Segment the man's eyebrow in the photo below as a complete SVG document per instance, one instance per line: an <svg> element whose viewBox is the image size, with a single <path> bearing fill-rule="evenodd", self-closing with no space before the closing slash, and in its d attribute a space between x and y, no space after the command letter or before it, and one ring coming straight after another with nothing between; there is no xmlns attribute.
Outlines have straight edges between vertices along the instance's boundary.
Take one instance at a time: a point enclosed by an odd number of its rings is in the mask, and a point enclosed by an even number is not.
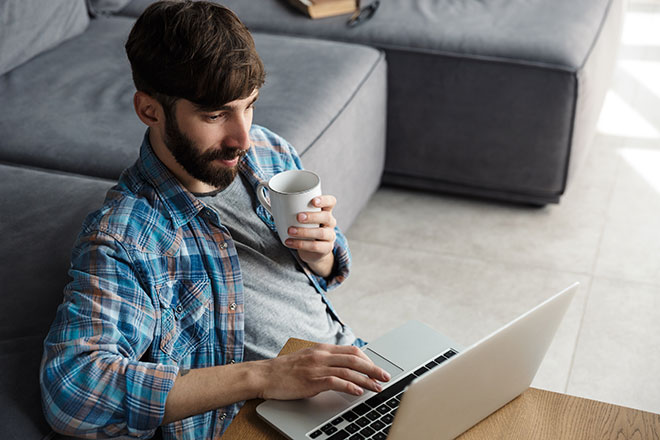
<svg viewBox="0 0 660 440"><path fill-rule="evenodd" d="M233 110L235 106L229 105L227 104L220 107L211 107L199 106L195 104L194 103L195 109L196 107L197 112L201 112L205 113L218 111L222 111ZM250 102L247 107L249 107L254 104L257 100L259 96L258 92L253 99Z"/></svg>

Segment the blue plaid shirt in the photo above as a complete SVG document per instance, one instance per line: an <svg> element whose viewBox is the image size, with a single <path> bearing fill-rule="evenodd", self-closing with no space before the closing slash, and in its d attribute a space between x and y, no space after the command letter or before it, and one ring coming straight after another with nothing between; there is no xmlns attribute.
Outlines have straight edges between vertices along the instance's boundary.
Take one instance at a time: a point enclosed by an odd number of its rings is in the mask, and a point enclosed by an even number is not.
<svg viewBox="0 0 660 440"><path fill-rule="evenodd" d="M244 342L244 289L235 244L215 211L194 197L157 158L146 133L137 163L123 172L117 185L110 189L102 208L87 217L73 249L70 271L71 281L64 290L64 297L45 342L40 377L44 412L51 426L58 432L92 438L126 435L141 438L150 438L163 420L166 399L180 368L192 369L242 362ZM281 171L301 168L301 162L292 146L265 128L253 126L250 132L251 149L238 166L253 187ZM241 402L166 425L162 429L164 439L207 439L220 437L240 408ZM350 256L345 238L338 230L334 253L337 262L335 272L330 279L319 278L298 260L333 316L339 320L324 293L348 277ZM272 217L260 204L255 211L276 234Z"/></svg>

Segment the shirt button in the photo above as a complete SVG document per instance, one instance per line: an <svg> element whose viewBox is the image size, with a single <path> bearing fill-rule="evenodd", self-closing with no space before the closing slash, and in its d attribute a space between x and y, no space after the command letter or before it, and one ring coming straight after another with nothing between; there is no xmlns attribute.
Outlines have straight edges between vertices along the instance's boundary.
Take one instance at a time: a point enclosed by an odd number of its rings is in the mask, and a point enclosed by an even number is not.
<svg viewBox="0 0 660 440"><path fill-rule="evenodd" d="M183 309L182 305L177 305L175 310L177 314L178 313L180 313L184 310Z"/></svg>
<svg viewBox="0 0 660 440"><path fill-rule="evenodd" d="M226 249L228 246L226 242L222 242L219 246L222 250Z"/></svg>
<svg viewBox="0 0 660 440"><path fill-rule="evenodd" d="M230 364L235 364L236 362L233 358L230 362Z"/></svg>
<svg viewBox="0 0 660 440"><path fill-rule="evenodd" d="M236 303L231 303L229 307L230 309L230 310L234 311L235 310L237 306Z"/></svg>
<svg viewBox="0 0 660 440"><path fill-rule="evenodd" d="M226 413L222 413L220 416L220 420L225 420L227 416L227 414Z"/></svg>

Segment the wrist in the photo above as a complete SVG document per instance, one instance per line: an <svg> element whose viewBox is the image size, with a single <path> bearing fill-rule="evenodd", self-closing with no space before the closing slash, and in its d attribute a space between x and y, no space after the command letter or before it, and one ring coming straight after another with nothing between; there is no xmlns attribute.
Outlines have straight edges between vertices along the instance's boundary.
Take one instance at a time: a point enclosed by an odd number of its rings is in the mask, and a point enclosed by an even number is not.
<svg viewBox="0 0 660 440"><path fill-rule="evenodd" d="M312 271L317 275L324 278L327 278L333 273L335 260L333 252L330 252L321 258L317 260L310 262L306 262Z"/></svg>
<svg viewBox="0 0 660 440"><path fill-rule="evenodd" d="M265 399L266 390L268 385L268 381L270 376L269 360L256 361L248 362L250 368L247 369L248 376L247 381L250 395L254 398Z"/></svg>

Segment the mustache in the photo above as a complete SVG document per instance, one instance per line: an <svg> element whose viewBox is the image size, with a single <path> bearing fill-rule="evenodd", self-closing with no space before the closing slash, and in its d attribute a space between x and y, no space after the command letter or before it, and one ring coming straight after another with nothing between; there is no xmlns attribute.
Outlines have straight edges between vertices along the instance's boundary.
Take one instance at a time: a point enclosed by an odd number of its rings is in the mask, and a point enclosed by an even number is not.
<svg viewBox="0 0 660 440"><path fill-rule="evenodd" d="M237 157L241 159L246 155L248 151L240 148L234 147L223 147L220 149L207 152L202 155L202 160L210 162L216 160L231 160Z"/></svg>

